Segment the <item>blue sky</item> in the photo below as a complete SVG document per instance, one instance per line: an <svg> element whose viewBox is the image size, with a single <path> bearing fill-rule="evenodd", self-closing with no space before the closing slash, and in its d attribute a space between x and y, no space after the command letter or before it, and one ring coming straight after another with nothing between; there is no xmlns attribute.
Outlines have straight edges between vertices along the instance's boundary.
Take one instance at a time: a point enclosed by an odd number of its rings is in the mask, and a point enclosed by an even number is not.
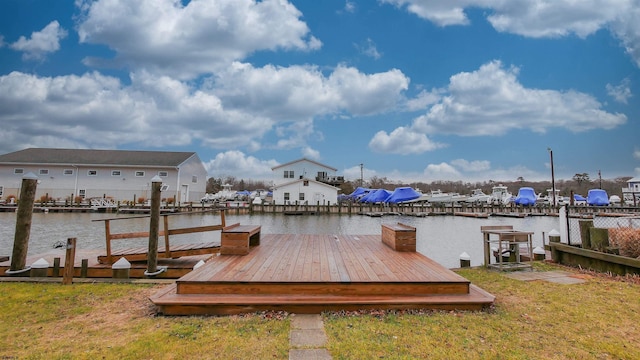
<svg viewBox="0 0 640 360"><path fill-rule="evenodd" d="M400 181L460 180L465 181L550 180L549 147L553 150L556 178L569 179L576 173L587 173L595 180L599 170L605 179L640 174L640 0L528 0L494 0L266 1L232 0L153 1L102 0L90 1L4 0L0 4L0 154L30 147L196 151L212 176L268 180L273 166L306 157L334 167L348 179L359 179L362 163L365 179L374 176Z"/></svg>

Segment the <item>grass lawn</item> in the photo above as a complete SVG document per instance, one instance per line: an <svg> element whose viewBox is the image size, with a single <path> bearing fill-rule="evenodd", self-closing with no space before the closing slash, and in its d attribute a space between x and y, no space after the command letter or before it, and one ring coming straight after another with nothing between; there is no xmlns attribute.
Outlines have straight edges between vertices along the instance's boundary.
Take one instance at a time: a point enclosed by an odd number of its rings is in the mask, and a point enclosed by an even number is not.
<svg viewBox="0 0 640 360"><path fill-rule="evenodd" d="M327 346L334 359L575 359L640 359L640 281L636 278L619 279L602 275L574 272L587 281L583 284L563 285L540 281L525 282L508 278L502 273L480 269L466 269L458 273L497 297L495 308L485 312L380 312L372 311L341 314L327 313L323 315L329 341ZM156 285L98 283L64 286L60 284L0 282L0 290L3 295L0 310L0 359L288 359L290 317L280 313L265 313L225 317L157 317L147 297L162 286ZM537 271L557 268L549 265L538 265Z"/></svg>

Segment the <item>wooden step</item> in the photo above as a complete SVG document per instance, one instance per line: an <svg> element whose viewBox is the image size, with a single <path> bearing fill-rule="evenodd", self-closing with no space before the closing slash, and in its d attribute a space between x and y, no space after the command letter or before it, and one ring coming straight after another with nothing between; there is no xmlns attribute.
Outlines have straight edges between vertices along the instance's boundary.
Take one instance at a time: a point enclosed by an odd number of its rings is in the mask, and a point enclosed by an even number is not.
<svg viewBox="0 0 640 360"><path fill-rule="evenodd" d="M295 313L319 313L323 311L351 311L369 309L422 309L445 310L483 310L490 306L496 300L494 296L471 284L469 294L454 294L374 296L313 295L293 295L273 294L269 295L205 294L176 294L176 284L167 289L163 289L150 298L157 307L159 313L167 315L226 315L269 310L284 311Z"/></svg>
<svg viewBox="0 0 640 360"><path fill-rule="evenodd" d="M218 281L196 282L177 280L177 294L225 294L248 295L337 295L341 296L416 295L451 294L468 294L470 282L466 280L451 282L345 282L341 283L331 282L233 282Z"/></svg>

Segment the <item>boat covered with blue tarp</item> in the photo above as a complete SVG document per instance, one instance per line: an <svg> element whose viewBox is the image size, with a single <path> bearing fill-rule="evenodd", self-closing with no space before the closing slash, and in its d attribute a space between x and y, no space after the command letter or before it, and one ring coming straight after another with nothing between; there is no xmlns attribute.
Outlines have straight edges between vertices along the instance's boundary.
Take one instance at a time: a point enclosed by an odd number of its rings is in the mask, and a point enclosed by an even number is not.
<svg viewBox="0 0 640 360"><path fill-rule="evenodd" d="M360 199L360 202L371 203L380 203L385 201L392 193L391 191L384 189L376 189L371 191L366 195Z"/></svg>
<svg viewBox="0 0 640 360"><path fill-rule="evenodd" d="M588 191L587 198L587 204L593 206L605 206L609 205L609 199L608 195L605 190L599 189L592 189Z"/></svg>
<svg viewBox="0 0 640 360"><path fill-rule="evenodd" d="M397 187L385 201L385 203L399 203L408 201L419 198L422 195L414 189L410 187Z"/></svg>
<svg viewBox="0 0 640 360"><path fill-rule="evenodd" d="M533 188L529 187L520 188L518 193L513 202L518 205L529 206L536 204L537 196Z"/></svg>

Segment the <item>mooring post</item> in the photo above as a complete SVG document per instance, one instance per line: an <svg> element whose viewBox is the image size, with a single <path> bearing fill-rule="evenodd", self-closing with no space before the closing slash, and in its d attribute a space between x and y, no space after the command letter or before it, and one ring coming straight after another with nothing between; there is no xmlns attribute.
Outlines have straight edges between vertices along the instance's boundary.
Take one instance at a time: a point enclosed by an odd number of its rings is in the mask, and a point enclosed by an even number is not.
<svg viewBox="0 0 640 360"><path fill-rule="evenodd" d="M162 179L157 175L151 179L152 185L150 216L150 224L148 246L148 266L145 275L155 275L158 271L157 265L158 245L160 214L160 207Z"/></svg>
<svg viewBox="0 0 640 360"><path fill-rule="evenodd" d="M6 274L18 274L29 269L26 268L26 263L32 218L34 204L38 178L35 174L29 172L23 176L19 200L18 205L14 239L14 243L10 268Z"/></svg>
<svg viewBox="0 0 640 360"><path fill-rule="evenodd" d="M65 258L65 264L63 272L63 280L62 284L67 285L72 284L74 272L75 255L77 238L68 238L67 240Z"/></svg>

